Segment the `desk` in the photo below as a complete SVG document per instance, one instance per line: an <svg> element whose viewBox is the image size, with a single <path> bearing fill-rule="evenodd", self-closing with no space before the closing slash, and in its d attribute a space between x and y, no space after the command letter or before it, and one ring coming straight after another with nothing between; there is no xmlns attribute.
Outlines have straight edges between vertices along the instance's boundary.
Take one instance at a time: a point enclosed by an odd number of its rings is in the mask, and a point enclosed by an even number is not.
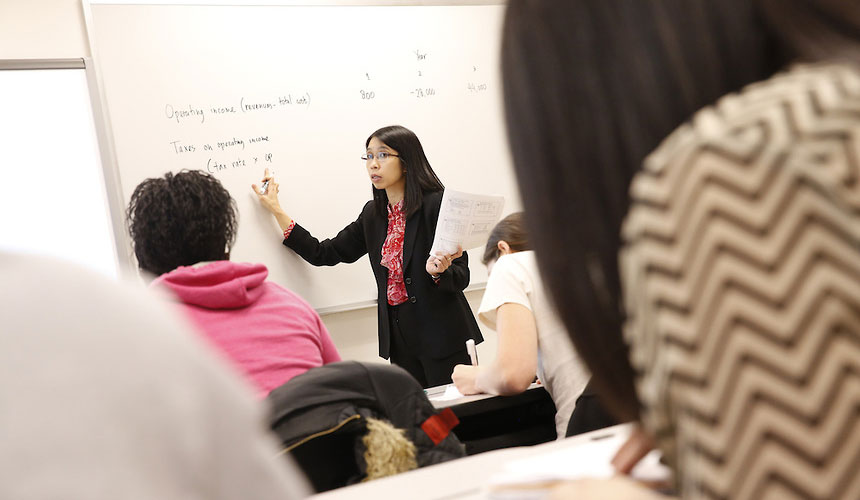
<svg viewBox="0 0 860 500"><path fill-rule="evenodd" d="M539 445L501 449L430 466L389 477L325 492L311 497L317 500L340 500L406 498L418 500L455 499L477 499L485 497L484 488L492 477L502 471L506 463L515 460L547 454L563 450L569 450L607 435L628 435L632 424L622 424L613 427Z"/></svg>
<svg viewBox="0 0 860 500"><path fill-rule="evenodd" d="M555 420L555 407L547 391L541 384L533 383L527 390L520 394L509 396L497 396L485 394L465 396L451 400L443 400L433 399L444 393L448 386L440 386L427 389L428 397L435 408L440 409L450 407L461 422L453 431L460 441L465 443L467 454L471 455L497 449L538 444L556 439Z"/></svg>

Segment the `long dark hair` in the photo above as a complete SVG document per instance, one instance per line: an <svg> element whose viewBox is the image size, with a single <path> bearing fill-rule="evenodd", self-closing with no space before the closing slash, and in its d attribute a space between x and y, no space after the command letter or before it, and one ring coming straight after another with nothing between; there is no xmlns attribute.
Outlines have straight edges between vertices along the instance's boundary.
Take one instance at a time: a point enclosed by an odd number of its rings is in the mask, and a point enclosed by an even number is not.
<svg viewBox="0 0 860 500"><path fill-rule="evenodd" d="M126 212L128 227L139 268L155 275L160 275L181 266L187 266L200 262L226 259L235 240L238 223L236 203L217 178L198 170L184 170L176 174L166 173L163 177L146 179L135 188Z"/></svg>
<svg viewBox="0 0 860 500"><path fill-rule="evenodd" d="M523 212L516 212L510 214L498 222L491 232L487 241L482 259L484 266L493 261L498 260L500 253L498 246L499 241L505 241L513 251L517 252L531 249L526 228Z"/></svg>
<svg viewBox="0 0 860 500"><path fill-rule="evenodd" d="M594 386L611 412L622 422L638 418L639 406L634 386L634 375L622 335L623 314L617 258L620 247L620 226L628 208L628 185L644 158L662 139L697 110L748 83L768 77L792 58L815 59L828 54L851 57L847 51L828 49L826 39L813 36L835 25L844 27L833 40L857 39L858 12L848 3L822 0L812 9L809 0L718 0L585 0L558 2L530 0L510 0L504 23L502 61L507 128L527 222L545 282L576 347L593 374ZM789 34L774 32L787 26L798 30Z"/></svg>
<svg viewBox="0 0 860 500"><path fill-rule="evenodd" d="M369 144L370 140L374 137L398 153L400 161L404 168L405 181L404 203L403 210L407 218L421 208L424 192L442 191L444 187L430 165L418 137L410 130L398 124L381 128L372 133L366 140L366 148ZM388 198L385 190L373 187L372 192L376 208L380 214L387 215Z"/></svg>

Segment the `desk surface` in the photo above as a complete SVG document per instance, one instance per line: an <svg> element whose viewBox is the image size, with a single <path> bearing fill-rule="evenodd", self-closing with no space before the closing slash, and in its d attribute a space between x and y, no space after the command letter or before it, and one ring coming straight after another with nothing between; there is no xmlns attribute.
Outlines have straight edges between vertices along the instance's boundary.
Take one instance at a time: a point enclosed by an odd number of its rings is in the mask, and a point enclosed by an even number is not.
<svg viewBox="0 0 860 500"><path fill-rule="evenodd" d="M426 389L428 398L436 409L441 409L449 407L458 407L479 401L494 399L498 399L503 401L507 399L520 397L522 395L504 396L499 396L491 394L480 394L464 396L454 399L443 400L435 399L445 393L448 387L452 387L454 384L447 384ZM541 393L546 393L545 387L539 383L532 383L523 394L533 397L541 397Z"/></svg>
<svg viewBox="0 0 860 500"><path fill-rule="evenodd" d="M344 500L374 498L407 498L421 500L455 499L477 499L485 497L485 487L493 476L503 470L505 464L511 461L573 448L610 435L629 434L631 424L622 424L617 426L539 445L500 449L418 469L390 477L333 490L311 497L320 500Z"/></svg>

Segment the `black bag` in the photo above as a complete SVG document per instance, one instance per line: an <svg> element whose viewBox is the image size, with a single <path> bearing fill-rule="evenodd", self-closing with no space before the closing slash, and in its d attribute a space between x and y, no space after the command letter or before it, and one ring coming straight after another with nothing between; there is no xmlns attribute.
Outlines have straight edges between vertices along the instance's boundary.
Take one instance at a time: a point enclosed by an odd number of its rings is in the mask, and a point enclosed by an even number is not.
<svg viewBox="0 0 860 500"><path fill-rule="evenodd" d="M271 408L271 427L284 445L284 452L292 454L318 492L356 483L368 477L367 449L363 441L372 420L386 421L402 431L408 441L414 444L414 464L421 467L465 456L465 448L450 430L458 421L449 409L437 414L419 383L402 368L390 365L343 361L322 366L295 377L270 393L267 399Z"/></svg>

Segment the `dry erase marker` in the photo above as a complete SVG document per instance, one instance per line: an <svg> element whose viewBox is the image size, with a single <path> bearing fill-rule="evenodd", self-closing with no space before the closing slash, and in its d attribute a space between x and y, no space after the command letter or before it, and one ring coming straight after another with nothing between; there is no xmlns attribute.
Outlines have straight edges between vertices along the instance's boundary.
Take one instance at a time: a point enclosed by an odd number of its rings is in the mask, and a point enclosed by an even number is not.
<svg viewBox="0 0 860 500"><path fill-rule="evenodd" d="M269 179L266 179L262 184L259 191L261 195L262 195L266 194L269 183ZM271 174L273 175L274 173L272 170Z"/></svg>
<svg viewBox="0 0 860 500"><path fill-rule="evenodd" d="M474 339L469 338L466 342L467 351L471 359L472 366L478 366L478 361L476 349L476 345Z"/></svg>

